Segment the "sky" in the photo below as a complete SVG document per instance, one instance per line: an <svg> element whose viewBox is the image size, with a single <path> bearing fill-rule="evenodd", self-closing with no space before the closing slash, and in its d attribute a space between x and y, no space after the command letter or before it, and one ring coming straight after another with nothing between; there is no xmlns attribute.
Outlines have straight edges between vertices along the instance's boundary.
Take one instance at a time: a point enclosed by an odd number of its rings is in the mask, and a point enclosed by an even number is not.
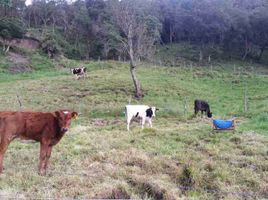
<svg viewBox="0 0 268 200"><path fill-rule="evenodd" d="M26 0L25 3L26 7L27 6L32 4L32 0ZM76 0L67 0L67 2L71 3L72 2Z"/></svg>
<svg viewBox="0 0 268 200"><path fill-rule="evenodd" d="M25 3L26 6L31 5L32 1L33 0L26 0Z"/></svg>

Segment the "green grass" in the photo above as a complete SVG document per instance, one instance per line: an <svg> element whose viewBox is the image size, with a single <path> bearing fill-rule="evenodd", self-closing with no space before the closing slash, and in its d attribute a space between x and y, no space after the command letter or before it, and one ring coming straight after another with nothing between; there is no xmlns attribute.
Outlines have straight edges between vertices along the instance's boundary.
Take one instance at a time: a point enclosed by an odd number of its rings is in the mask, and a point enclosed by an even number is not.
<svg viewBox="0 0 268 200"><path fill-rule="evenodd" d="M34 54L35 70L31 73L12 75L0 72L0 110L20 110L16 95L18 94L25 110L46 111L68 108L79 112L81 117L73 123L72 128L53 150L48 175L44 177L38 176L37 171L39 144L24 144L17 141L11 143L5 157L4 163L5 169L0 178L0 197L13 198L108 198L177 199L181 198L192 199L240 199L267 198L268 178L268 164L267 160L268 144L267 114L268 110L268 82L266 69L254 66L257 72L250 71L250 67L241 66L243 74L233 74L233 64L209 67L162 67L146 64L140 65L137 71L145 96L140 102L133 98L133 87L127 63L110 61L104 62L79 62L68 60L51 61ZM154 105L161 109L153 123L153 129L140 130L138 123L131 123L131 131L127 133L123 115L124 107L130 100L132 104L143 104ZM208 100L215 118L237 118L238 123L236 132L222 132L213 134L211 130L211 121L205 118L193 118L193 102L195 98ZM68 73L69 68L77 65L86 66L88 70L88 78L76 80ZM246 87L249 101L249 110L244 113L244 93ZM180 190L188 187L188 190Z"/></svg>

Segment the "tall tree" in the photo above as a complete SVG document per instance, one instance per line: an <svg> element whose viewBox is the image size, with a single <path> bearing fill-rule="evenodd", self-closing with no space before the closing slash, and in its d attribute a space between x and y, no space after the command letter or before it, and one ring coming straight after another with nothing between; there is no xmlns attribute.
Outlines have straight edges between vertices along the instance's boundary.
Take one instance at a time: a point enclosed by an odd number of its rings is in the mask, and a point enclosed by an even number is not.
<svg viewBox="0 0 268 200"><path fill-rule="evenodd" d="M141 86L136 74L138 60L142 59L147 58L152 51L155 43L159 40L159 32L160 26L159 22L156 17L150 14L148 7L147 7L150 1L145 1L139 0L135 1L129 0L122 0L120 1L113 1L112 7L113 11L113 18L116 25L120 28L122 38L121 41L124 46L127 50L130 61L130 70L135 89L135 97L139 99L143 96Z"/></svg>

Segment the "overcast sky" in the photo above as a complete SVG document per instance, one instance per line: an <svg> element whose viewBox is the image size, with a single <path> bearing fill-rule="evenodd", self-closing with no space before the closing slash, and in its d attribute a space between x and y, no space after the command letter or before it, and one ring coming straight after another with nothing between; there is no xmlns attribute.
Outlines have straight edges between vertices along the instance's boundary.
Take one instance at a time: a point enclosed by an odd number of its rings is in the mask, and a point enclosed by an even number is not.
<svg viewBox="0 0 268 200"><path fill-rule="evenodd" d="M27 6L32 4L32 0L26 0L25 3L26 7ZM67 2L74 2L76 0L67 0Z"/></svg>
<svg viewBox="0 0 268 200"><path fill-rule="evenodd" d="M32 0L26 0L25 3L26 6L30 5L32 2Z"/></svg>

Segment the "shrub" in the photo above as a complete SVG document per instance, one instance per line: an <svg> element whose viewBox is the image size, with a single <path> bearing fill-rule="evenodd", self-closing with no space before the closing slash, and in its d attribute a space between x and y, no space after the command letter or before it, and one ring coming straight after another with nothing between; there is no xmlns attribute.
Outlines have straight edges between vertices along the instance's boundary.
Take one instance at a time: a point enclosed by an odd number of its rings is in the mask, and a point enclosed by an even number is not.
<svg viewBox="0 0 268 200"><path fill-rule="evenodd" d="M61 48L57 42L53 37L52 35L47 35L43 41L42 42L41 47L44 52L51 58L55 58L54 57L61 54Z"/></svg>
<svg viewBox="0 0 268 200"><path fill-rule="evenodd" d="M15 18L11 18L5 17L0 19L0 36L4 38L5 39L18 38L22 38L24 35L26 30L25 29L23 24L20 20Z"/></svg>

